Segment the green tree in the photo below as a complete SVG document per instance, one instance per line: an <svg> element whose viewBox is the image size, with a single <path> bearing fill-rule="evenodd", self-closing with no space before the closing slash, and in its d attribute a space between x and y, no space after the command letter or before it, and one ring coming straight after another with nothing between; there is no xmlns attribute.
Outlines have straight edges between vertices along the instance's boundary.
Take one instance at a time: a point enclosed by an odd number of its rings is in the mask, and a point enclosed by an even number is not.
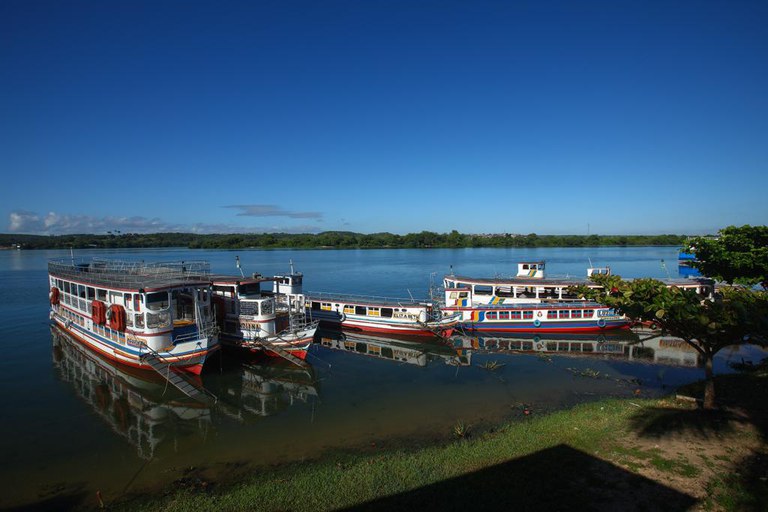
<svg viewBox="0 0 768 512"><path fill-rule="evenodd" d="M663 331L683 339L701 355L705 368L705 385L704 408L713 408L715 404L713 361L715 354L723 348L747 340L762 345L768 344L768 294L737 287L725 287L720 289L715 300L703 299L693 291L674 287L654 279L638 279L626 282L619 276L594 275L591 279L602 287L593 290L585 286L576 287L577 293L613 308L618 312L635 321L648 321L660 325Z"/></svg>
<svg viewBox="0 0 768 512"><path fill-rule="evenodd" d="M685 248L689 252L695 253L697 261L692 264L703 274L716 280L747 285L761 284L764 289L768 289L768 226L753 226L745 225L740 227L730 226L719 231L719 235L715 238L701 237L694 238L688 241Z"/></svg>

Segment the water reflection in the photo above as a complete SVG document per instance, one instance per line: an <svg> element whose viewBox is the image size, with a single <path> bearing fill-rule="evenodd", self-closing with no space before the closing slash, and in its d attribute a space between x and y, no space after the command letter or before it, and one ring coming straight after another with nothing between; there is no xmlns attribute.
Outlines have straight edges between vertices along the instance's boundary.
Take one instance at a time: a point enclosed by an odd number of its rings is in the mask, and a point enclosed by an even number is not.
<svg viewBox="0 0 768 512"><path fill-rule="evenodd" d="M436 340L423 339L423 337L415 338L387 336L380 336L329 330L321 330L316 337L316 343L328 349L342 351L389 361L422 367L426 367L430 362L438 361L455 366L466 366L470 364L470 354L461 354L449 343Z"/></svg>
<svg viewBox="0 0 768 512"><path fill-rule="evenodd" d="M195 433L205 437L211 424L211 408L188 397L166 382L157 374L116 364L101 358L87 349L58 327L51 325L53 363L61 380L70 384L80 398L117 434L134 446L140 458L149 460L154 457L160 445L164 443L173 445L178 437Z"/></svg>
<svg viewBox="0 0 768 512"><path fill-rule="evenodd" d="M473 352L496 353L548 353L572 356L610 358L687 367L701 367L702 361L698 353L682 339L663 335L659 331L640 334L627 330L602 334L551 334L537 335L524 333L505 336L456 336L450 339L459 354L470 358Z"/></svg>
<svg viewBox="0 0 768 512"><path fill-rule="evenodd" d="M213 383L213 379L206 379L206 383L211 382L209 386L220 393L219 405L222 411L230 417L245 422L258 418L274 415L297 403L312 404L319 396L319 383L313 366L307 362L298 364L276 357L259 357L246 362L228 361L224 370L226 378Z"/></svg>

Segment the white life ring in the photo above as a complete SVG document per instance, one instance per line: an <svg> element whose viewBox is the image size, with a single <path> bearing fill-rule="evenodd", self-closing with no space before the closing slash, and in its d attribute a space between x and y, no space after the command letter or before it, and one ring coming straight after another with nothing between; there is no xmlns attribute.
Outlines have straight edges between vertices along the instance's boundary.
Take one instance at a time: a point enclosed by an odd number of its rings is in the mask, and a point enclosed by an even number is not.
<svg viewBox="0 0 768 512"><path fill-rule="evenodd" d="M541 311L540 310L538 313L537 311L537 315L540 319L543 315Z"/></svg>
<svg viewBox="0 0 768 512"><path fill-rule="evenodd" d="M597 321L597 325L602 328L605 327L606 323L604 319L603 318L599 318Z"/></svg>
<svg viewBox="0 0 768 512"><path fill-rule="evenodd" d="M345 313L341 312L340 314L339 312L339 321L343 323L346 319L346 317Z"/></svg>
<svg viewBox="0 0 768 512"><path fill-rule="evenodd" d="M541 322L538 318L536 319L535 319L533 323L535 327L540 327L541 323Z"/></svg>

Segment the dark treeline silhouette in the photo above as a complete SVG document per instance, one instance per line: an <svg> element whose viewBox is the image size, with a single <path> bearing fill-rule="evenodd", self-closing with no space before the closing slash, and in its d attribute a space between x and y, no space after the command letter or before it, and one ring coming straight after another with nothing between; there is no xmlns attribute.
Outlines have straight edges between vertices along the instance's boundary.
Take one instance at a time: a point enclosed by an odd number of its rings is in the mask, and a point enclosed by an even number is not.
<svg viewBox="0 0 768 512"><path fill-rule="evenodd" d="M614 246L681 245L687 239L686 235L538 235L534 233L523 235L501 234L462 234L455 231L443 234L427 231L402 235L387 233L364 234L340 231L331 231L314 234L289 234L283 233L265 234L216 234L162 233L142 234L126 233L55 235L32 235L0 234L0 247L7 248L19 245L22 249L108 248L186 247L191 248L229 249L252 248L453 248L476 247L579 247Z"/></svg>

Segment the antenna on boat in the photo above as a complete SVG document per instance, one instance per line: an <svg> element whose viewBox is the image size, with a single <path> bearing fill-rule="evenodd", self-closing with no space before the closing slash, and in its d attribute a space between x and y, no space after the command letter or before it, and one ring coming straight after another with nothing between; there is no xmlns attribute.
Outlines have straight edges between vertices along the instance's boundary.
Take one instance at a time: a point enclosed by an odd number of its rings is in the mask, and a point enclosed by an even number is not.
<svg viewBox="0 0 768 512"><path fill-rule="evenodd" d="M412 301L415 302L415 300L413 296L410 291L410 289L407 289L407 291Z"/></svg>
<svg viewBox="0 0 768 512"><path fill-rule="evenodd" d="M239 255L236 255L236 266L240 272L242 277L244 278L244 274L242 270Z"/></svg>
<svg viewBox="0 0 768 512"><path fill-rule="evenodd" d="M72 265L74 266L74 255L73 248L74 247L70 246L70 252Z"/></svg>

